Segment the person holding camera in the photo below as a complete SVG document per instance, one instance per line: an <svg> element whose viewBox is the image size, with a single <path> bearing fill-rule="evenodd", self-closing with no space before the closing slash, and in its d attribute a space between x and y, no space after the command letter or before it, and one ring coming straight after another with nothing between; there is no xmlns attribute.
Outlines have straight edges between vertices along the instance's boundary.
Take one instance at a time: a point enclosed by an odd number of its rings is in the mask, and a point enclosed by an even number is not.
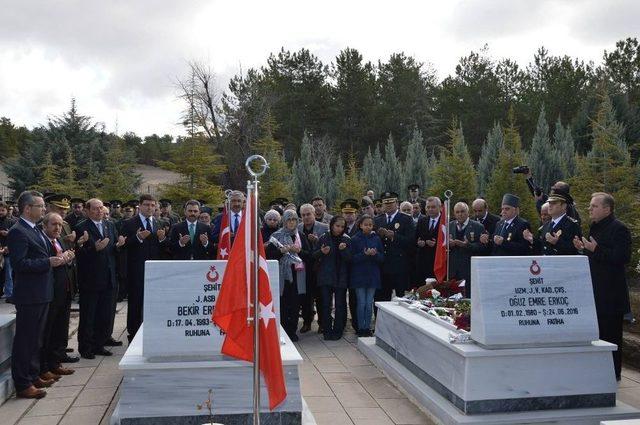
<svg viewBox="0 0 640 425"><path fill-rule="evenodd" d="M548 196L541 187L536 184L534 180L529 167L525 165L521 165L512 169L513 174L523 174L525 177L527 185L532 195L536 200L536 209L540 215L542 205L548 200ZM581 220L577 209L573 199L570 194L570 188L569 184L563 181L558 181L551 186L551 192L559 193L567 199L567 210L566 215L576 220L580 224Z"/></svg>

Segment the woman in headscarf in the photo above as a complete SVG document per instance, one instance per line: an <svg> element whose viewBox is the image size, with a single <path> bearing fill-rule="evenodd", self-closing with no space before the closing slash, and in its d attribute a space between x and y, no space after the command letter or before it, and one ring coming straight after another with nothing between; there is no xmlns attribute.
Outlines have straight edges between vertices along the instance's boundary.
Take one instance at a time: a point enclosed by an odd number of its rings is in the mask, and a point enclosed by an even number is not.
<svg viewBox="0 0 640 425"><path fill-rule="evenodd" d="M264 222L261 229L262 238L266 249L268 245L272 234L277 231L280 227L281 221L281 216L279 212L275 210L271 209L266 212L264 216ZM267 255L267 259L278 259L276 258L271 258Z"/></svg>
<svg viewBox="0 0 640 425"><path fill-rule="evenodd" d="M298 337L296 334L300 308L299 295L306 293L306 272L303 260L311 254L306 238L301 238L297 231L299 219L295 211L289 210L283 212L282 220L283 227L270 236L279 243L270 243L267 248L267 256L274 259L278 259L280 272L280 310L281 324L292 341L297 341Z"/></svg>
<svg viewBox="0 0 640 425"><path fill-rule="evenodd" d="M317 284L321 290L322 297L324 340L339 340L342 336L346 322L347 315L346 294L349 276L348 264L351 258L351 253L349 247L349 237L345 235L346 222L343 216L334 216L330 222L330 230L321 236L317 244L318 248L313 254L318 263ZM331 307L335 302L335 320L331 315Z"/></svg>

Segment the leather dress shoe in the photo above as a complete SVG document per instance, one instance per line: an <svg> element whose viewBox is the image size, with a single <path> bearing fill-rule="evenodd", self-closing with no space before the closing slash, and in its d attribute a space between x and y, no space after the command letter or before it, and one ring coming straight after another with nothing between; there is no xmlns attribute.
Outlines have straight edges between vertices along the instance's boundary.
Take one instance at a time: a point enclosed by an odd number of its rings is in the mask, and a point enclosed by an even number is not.
<svg viewBox="0 0 640 425"><path fill-rule="evenodd" d="M64 376L73 374L75 371L74 369L66 368L60 365L59 366L51 370L51 372L57 375Z"/></svg>
<svg viewBox="0 0 640 425"><path fill-rule="evenodd" d="M47 393L44 390L38 389L32 385L26 389L21 391L17 392L17 397L20 398L35 399L39 399L45 397Z"/></svg>
<svg viewBox="0 0 640 425"><path fill-rule="evenodd" d="M82 358L87 359L95 359L95 355L91 352L81 352L80 355Z"/></svg>
<svg viewBox="0 0 640 425"><path fill-rule="evenodd" d="M95 350L94 354L104 356L112 356L113 354L112 352L107 350L103 348L100 349L96 350Z"/></svg>
<svg viewBox="0 0 640 425"><path fill-rule="evenodd" d="M54 373L50 371L48 371L43 373L38 377L44 381L52 380L57 381L62 377L58 374Z"/></svg>
<svg viewBox="0 0 640 425"><path fill-rule="evenodd" d="M300 330L300 333L305 333L310 331L311 330L311 326L306 324L305 325L304 324Z"/></svg>
<svg viewBox="0 0 640 425"><path fill-rule="evenodd" d="M75 363L79 361L79 357L65 355L65 357L61 358L60 361L62 363Z"/></svg>
<svg viewBox="0 0 640 425"><path fill-rule="evenodd" d="M52 386L55 381L53 379L49 380L44 380L39 377L33 382L33 385L34 387L39 389L41 388L48 387Z"/></svg>
<svg viewBox="0 0 640 425"><path fill-rule="evenodd" d="M124 345L122 341L117 341L112 338L111 338L107 340L104 345L112 347L120 346Z"/></svg>
<svg viewBox="0 0 640 425"><path fill-rule="evenodd" d="M65 352L68 353L72 353L74 350L75 349L69 347L65 349Z"/></svg>

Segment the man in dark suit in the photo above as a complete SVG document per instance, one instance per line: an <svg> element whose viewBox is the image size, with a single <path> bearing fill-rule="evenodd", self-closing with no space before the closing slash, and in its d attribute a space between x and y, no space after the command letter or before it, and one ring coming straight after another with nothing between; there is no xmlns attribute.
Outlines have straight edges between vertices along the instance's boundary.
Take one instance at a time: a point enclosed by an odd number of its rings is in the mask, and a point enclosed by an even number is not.
<svg viewBox="0 0 640 425"><path fill-rule="evenodd" d="M533 253L540 255L577 255L578 251L575 247L573 242L575 237L582 237L580 226L577 220L567 215L567 198L563 193L552 191L547 200L548 212L551 219L544 223L539 232L538 238L534 238L533 234L528 230L524 230L524 237L531 244Z"/></svg>
<svg viewBox="0 0 640 425"><path fill-rule="evenodd" d="M40 377L40 353L44 328L49 304L53 297L53 278L52 267L58 267L70 261L71 255L68 251L58 255L52 255L46 238L36 224L43 216L45 206L42 194L35 191L25 191L19 196L18 206L21 216L17 223L10 230L7 236L7 243L11 253L11 260L14 273L14 287L13 300L16 306L16 332L14 337L11 361L12 375L18 397L31 398L43 398L47 393L40 388L51 386L54 380L43 381Z"/></svg>
<svg viewBox="0 0 640 425"><path fill-rule="evenodd" d="M245 196L243 192L236 190L231 192L229 199L229 224L231 232L230 240L232 246L242 218L243 211L245 204ZM211 232L214 244L218 244L220 232L223 230L220 229L222 218L222 214L218 214L213 220L211 224L212 230Z"/></svg>
<svg viewBox="0 0 640 425"><path fill-rule="evenodd" d="M492 244L492 256L509 256L530 255L531 251L529 242L524 237L524 230L530 230L529 222L519 217L519 197L511 194L504 194L502 202L501 214L502 218L497 224L493 238L486 234L481 235L481 242L485 244Z"/></svg>
<svg viewBox="0 0 640 425"><path fill-rule="evenodd" d="M122 226L122 234L126 238L128 289L128 303L127 326L129 343L133 339L143 320L144 272L146 261L160 259L162 252L166 250L168 243L164 230L153 216L157 203L156 198L148 194L144 194L140 196L139 214L124 222Z"/></svg>
<svg viewBox="0 0 640 425"><path fill-rule="evenodd" d="M77 225L77 232L82 235L78 242L77 262L78 266L78 278L80 289L80 320L78 334L78 350L83 358L92 359L97 355L110 356L112 353L104 348L111 338L110 329L112 317L115 313L115 300L117 296L116 271L116 248L124 245L124 238L118 239L114 223L104 219L103 204L101 200L94 198L86 202L87 219Z"/></svg>
<svg viewBox="0 0 640 425"><path fill-rule="evenodd" d="M43 345L41 355L40 378L44 380L58 380L63 375L70 375L74 373L73 369L63 367L61 363L68 357L65 350L68 342L70 306L69 302L73 275L70 262L57 267L52 267L54 285L53 292L53 299L49 305L43 339ZM47 240L51 245L51 252L57 255L62 255L65 250L62 240L62 234L64 223L60 214L53 212L48 212L42 220L42 228ZM73 251L69 251L67 255L69 259L73 260Z"/></svg>
<svg viewBox="0 0 640 425"><path fill-rule="evenodd" d="M471 293L471 275L470 271L471 257L475 255L481 255L487 250L487 246L480 242L480 237L485 231L484 227L478 222L469 218L469 208L467 204L463 202L457 202L454 207L454 213L455 219L450 222L449 229L450 235L449 246L450 250L449 261L449 275L455 279L465 279L465 288L464 293L466 297L470 297Z"/></svg>
<svg viewBox="0 0 640 425"><path fill-rule="evenodd" d="M495 232L496 224L500 221L500 217L496 215L489 212L488 203L483 198L479 198L473 201L472 206L475 218L478 222L482 224L486 231L492 237Z"/></svg>
<svg viewBox="0 0 640 425"><path fill-rule="evenodd" d="M438 229L438 224L440 220L441 208L441 202L439 198L435 197L429 197L426 202L426 209L427 215L420 218L416 226L416 253L415 257L416 265L414 282L411 282L412 285L420 286L424 284L426 278L433 278L435 275L433 270L434 266L436 247L437 242L440 236Z"/></svg>
<svg viewBox="0 0 640 425"><path fill-rule="evenodd" d="M84 207L85 201L81 198L70 198L71 207L71 211L64 217L64 221L68 223L71 229L74 230L76 225L81 221L85 219L85 214Z"/></svg>
<svg viewBox="0 0 640 425"><path fill-rule="evenodd" d="M398 194L391 192L386 192L381 195L384 213L374 219L374 230L382 239L384 247L384 262L382 268L382 288L376 291L375 301L391 301L392 292L395 291L396 296L403 296L409 285L409 258L415 244L415 232L412 218L398 211Z"/></svg>
<svg viewBox="0 0 640 425"><path fill-rule="evenodd" d="M205 224L198 221L200 210L200 203L196 200L189 200L185 205L185 220L172 225L169 238L171 255L173 260L205 260L211 258L212 244L209 240L210 227Z"/></svg>
<svg viewBox="0 0 640 425"><path fill-rule="evenodd" d="M601 339L617 345L617 349L613 354L614 368L617 380L621 380L621 358L623 330L623 315L630 311L629 293L626 277L626 266L631 258L631 233L627 226L614 217L614 198L609 194L601 192L593 193L588 210L591 221L588 238L574 238L574 247L588 256L596 307L600 338Z"/></svg>
<svg viewBox="0 0 640 425"><path fill-rule="evenodd" d="M314 301L318 316L318 333L323 333L322 302L322 298L320 288L317 284L316 272L312 272L316 264L313 256L303 256L303 260L307 271L306 276L306 293L300 295L300 302L302 310L303 325L299 333L305 333L310 331L314 316ZM312 204L307 203L300 206L301 223L298 226L298 233L301 239L306 239L312 251L319 249L318 243L320 236L329 231L329 225L316 220L315 215L315 209Z"/></svg>

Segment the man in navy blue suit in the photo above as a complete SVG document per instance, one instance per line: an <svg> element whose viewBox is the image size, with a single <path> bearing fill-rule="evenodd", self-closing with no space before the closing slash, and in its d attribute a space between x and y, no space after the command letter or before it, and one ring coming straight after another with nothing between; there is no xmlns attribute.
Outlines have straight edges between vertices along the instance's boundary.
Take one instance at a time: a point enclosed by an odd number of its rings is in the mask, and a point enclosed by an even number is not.
<svg viewBox="0 0 640 425"><path fill-rule="evenodd" d="M104 348L112 337L109 330L111 319L114 312L114 301L117 296L115 250L125 243L124 237L118 238L114 224L104 218L102 201L95 198L87 201L85 210L87 214L87 219L76 225L77 233L82 235L78 240L78 252L77 256L78 270L78 280L80 288L80 320L78 334L78 350L83 358L93 359L96 355L110 356L112 353Z"/></svg>
<svg viewBox="0 0 640 425"><path fill-rule="evenodd" d="M205 224L198 221L200 210L200 203L196 200L188 200L185 205L185 221L179 222L174 224L171 229L169 238L171 255L173 260L205 260L211 258L212 244L209 239L210 228Z"/></svg>
<svg viewBox="0 0 640 425"><path fill-rule="evenodd" d="M133 339L143 321L144 279L145 261L150 260L159 260L168 243L164 228L153 215L157 206L157 201L152 195L144 194L140 196L139 213L123 223L121 233L126 239L128 288L128 303L127 326L129 343Z"/></svg>
<svg viewBox="0 0 640 425"><path fill-rule="evenodd" d="M58 267L73 260L73 254L70 250L59 254L53 254L45 236L37 224L43 217L45 205L42 194L35 191L25 191L18 197L18 207L21 215L19 220L10 230L7 236L7 244L11 253L10 257L14 274L14 289L13 298L16 308L16 333L14 338L12 354L12 375L18 397L27 398L42 398L47 394L41 388L53 385L53 380L44 380L40 378L40 353L49 304L53 297L53 267Z"/></svg>

